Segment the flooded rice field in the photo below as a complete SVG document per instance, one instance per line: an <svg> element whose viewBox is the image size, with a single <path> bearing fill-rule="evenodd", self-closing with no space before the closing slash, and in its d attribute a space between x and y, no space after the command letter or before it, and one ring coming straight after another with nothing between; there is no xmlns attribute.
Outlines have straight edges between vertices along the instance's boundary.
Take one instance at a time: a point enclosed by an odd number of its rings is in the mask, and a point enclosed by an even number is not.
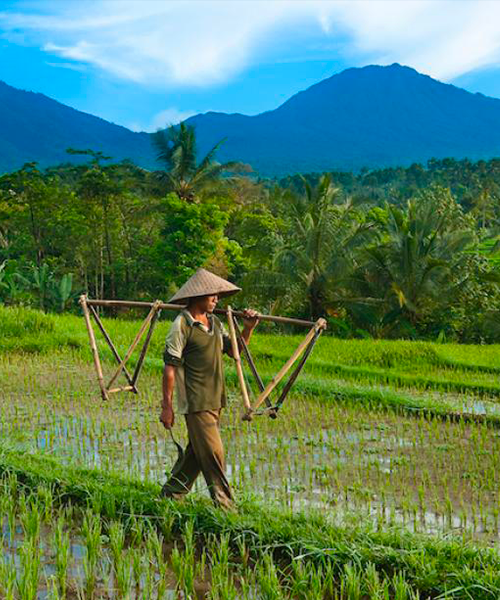
<svg viewBox="0 0 500 600"><path fill-rule="evenodd" d="M289 508L294 511L317 510L335 523L364 518L380 528L396 525L415 532L448 533L495 545L500 535L500 430L488 422L474 423L417 413L413 414L373 406L362 400L362 387L356 383L360 399L347 402L339 400L335 394L319 397L295 393L287 400L276 421L264 416L256 417L251 424L242 422L240 399L233 394L222 418L222 435L226 450L228 476L238 496L257 498L261 503ZM105 404L98 395L91 365L78 360L68 360L67 355L53 358L9 358L9 376L3 389L0 436L10 444L53 456L68 463L130 474L139 479L163 483L166 472L176 459L176 451L158 420L161 389L161 374L144 373L139 395L127 394L115 395ZM418 400L425 394L468 413L495 414L496 397L416 389L404 391ZM186 440L184 425L179 417L174 430L181 443ZM332 389L353 388L353 383L340 378ZM200 478L195 487L193 494L206 495L205 483Z"/></svg>

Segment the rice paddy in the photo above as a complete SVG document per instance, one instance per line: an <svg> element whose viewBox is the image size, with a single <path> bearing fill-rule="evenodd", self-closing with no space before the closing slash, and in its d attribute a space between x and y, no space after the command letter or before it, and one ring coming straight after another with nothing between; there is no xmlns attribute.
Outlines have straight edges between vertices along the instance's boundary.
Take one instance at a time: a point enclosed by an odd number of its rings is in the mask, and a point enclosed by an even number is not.
<svg viewBox="0 0 500 600"><path fill-rule="evenodd" d="M158 500L158 490L177 453L158 420L161 395L162 346L169 322L159 323L139 383L139 394L115 394L107 404L100 399L82 318L70 316L54 317L24 310L0 308L0 449L3 454L0 469L3 558L0 567L1 598L335 598L339 599L470 598L498 598L500 594L498 543L500 535L500 346L465 346L412 342L345 341L323 336L276 421L260 415L249 424L241 421L242 405L236 390L236 376L228 358L226 369L231 396L221 424L229 477L238 501L238 514L226 515L210 507L204 482L200 478L188 500L176 504ZM252 337L251 349L265 381L270 379L301 338L265 331ZM108 320L106 324L122 355L138 327L138 321ZM118 498L118 489L130 495L122 512L111 510L102 498ZM122 482L106 492L93 489L99 474ZM106 374L113 371L112 358L100 340ZM180 441L187 440L183 422L178 418L174 431ZM134 506L132 498L141 493L146 504ZM268 532L262 524L268 515L274 515Z"/></svg>

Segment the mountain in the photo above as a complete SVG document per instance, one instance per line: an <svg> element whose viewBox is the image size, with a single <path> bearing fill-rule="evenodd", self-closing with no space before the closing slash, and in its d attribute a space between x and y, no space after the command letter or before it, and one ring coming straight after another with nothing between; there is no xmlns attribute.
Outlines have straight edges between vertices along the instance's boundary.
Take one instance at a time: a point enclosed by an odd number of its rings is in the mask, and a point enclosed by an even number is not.
<svg viewBox="0 0 500 600"><path fill-rule="evenodd" d="M389 66L371 66L347 69L295 95L276 109L254 116L210 112L191 117L186 123L195 125L200 153L205 153L222 138L227 138L217 154L220 161L240 160L251 164L254 169L267 176L336 169L355 170L365 167L402 166L435 158L449 157L477 159L500 156L500 100L472 93L421 74L409 67L394 64ZM99 150L118 160L127 158L146 168L158 169L149 133L137 133L94 116L78 111L40 94L18 90L0 81L0 171L18 168L25 162L36 160L42 167L72 159L64 151L69 147Z"/></svg>
<svg viewBox="0 0 500 600"><path fill-rule="evenodd" d="M81 159L69 155L64 151L69 147L99 151L118 160L128 158L141 165L154 168L155 160L149 134L143 133L135 133L125 128L86 113L73 109L42 94L19 90L0 81L0 173L19 168L26 162L37 161L43 167L69 161L75 162Z"/></svg>
<svg viewBox="0 0 500 600"><path fill-rule="evenodd" d="M442 83L405 66L394 64L390 66L371 66L347 69L295 95L275 110L252 116L238 114L208 113L192 117L186 121L196 127L200 151L206 151L221 138L227 138L218 155L220 160L238 159L249 163L262 174L270 175L338 169L355 170L364 166L371 167L406 165L431 158L451 157L476 159L500 156L500 100L469 92L451 85Z"/></svg>

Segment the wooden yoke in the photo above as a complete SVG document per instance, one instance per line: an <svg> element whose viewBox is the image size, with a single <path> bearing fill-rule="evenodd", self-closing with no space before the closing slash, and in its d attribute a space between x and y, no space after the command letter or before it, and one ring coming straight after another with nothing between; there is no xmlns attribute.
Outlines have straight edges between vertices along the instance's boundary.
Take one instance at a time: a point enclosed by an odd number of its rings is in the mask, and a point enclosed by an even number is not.
<svg viewBox="0 0 500 600"><path fill-rule="evenodd" d="M243 371L236 333L232 309L228 305L227 310L228 323L232 349L233 358L236 363L236 368L243 399L245 410L245 412L242 419L248 421L252 421L252 410Z"/></svg>
<svg viewBox="0 0 500 600"><path fill-rule="evenodd" d="M108 400L111 393L126 391L137 393L137 381L143 365L156 323L162 309L179 311L186 307L180 305L164 303L158 300L154 302L146 302L90 299L84 294L79 298L85 320L102 399ZM266 387L258 372L249 350L241 334L236 317L245 317L245 312L233 311L230 306L226 309L215 309L216 314L227 314L233 356L235 363L245 409L243 420L251 421L254 414L266 414L275 419L279 409L306 362L318 338L326 327L326 321L320 318L315 322L292 318L269 315L260 315L258 320L312 328L287 361ZM123 359L114 345L99 316L96 307L137 308L149 309L148 314L127 351ZM109 347L118 366L107 385L105 383L96 339L92 324L92 317ZM240 351L240 347L256 380L258 389L260 393L254 407L252 407L244 374ZM147 329L147 334L139 355L133 375L127 370L126 365ZM281 391L277 402L273 406L269 397L299 358L301 357ZM111 387L122 372L129 385ZM267 404L264 409L256 412L263 403Z"/></svg>

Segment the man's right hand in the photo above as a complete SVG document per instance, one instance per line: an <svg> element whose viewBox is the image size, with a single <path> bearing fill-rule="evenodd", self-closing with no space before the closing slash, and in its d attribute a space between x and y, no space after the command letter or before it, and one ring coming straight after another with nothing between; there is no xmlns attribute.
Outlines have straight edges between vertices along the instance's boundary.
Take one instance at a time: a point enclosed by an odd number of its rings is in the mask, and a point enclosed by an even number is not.
<svg viewBox="0 0 500 600"><path fill-rule="evenodd" d="M160 421L168 431L173 427L175 421L175 417L174 412L172 407L164 407L160 415Z"/></svg>

